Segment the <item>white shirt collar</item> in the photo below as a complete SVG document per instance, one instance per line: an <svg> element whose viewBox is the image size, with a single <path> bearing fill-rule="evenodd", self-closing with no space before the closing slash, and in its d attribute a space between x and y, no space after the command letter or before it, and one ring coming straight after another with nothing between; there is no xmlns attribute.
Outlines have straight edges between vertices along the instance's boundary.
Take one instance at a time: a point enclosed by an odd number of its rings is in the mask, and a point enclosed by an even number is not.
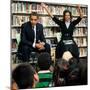
<svg viewBox="0 0 90 90"><path fill-rule="evenodd" d="M42 70L37 73L49 73L51 71L49 70Z"/></svg>
<svg viewBox="0 0 90 90"><path fill-rule="evenodd" d="M36 30L36 25L35 26L34 24L33 29Z"/></svg>
<svg viewBox="0 0 90 90"><path fill-rule="evenodd" d="M69 28L70 22L71 21L65 21L66 27Z"/></svg>

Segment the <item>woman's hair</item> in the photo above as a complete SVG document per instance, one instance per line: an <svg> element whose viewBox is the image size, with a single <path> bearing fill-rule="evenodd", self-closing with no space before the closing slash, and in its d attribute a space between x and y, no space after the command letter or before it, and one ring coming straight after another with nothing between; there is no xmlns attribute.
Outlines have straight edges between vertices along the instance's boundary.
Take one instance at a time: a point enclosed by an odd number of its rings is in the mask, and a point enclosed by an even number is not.
<svg viewBox="0 0 90 90"><path fill-rule="evenodd" d="M72 19L72 14L69 10L65 10L63 13L63 21L65 21L65 14L68 13L70 14L70 18Z"/></svg>
<svg viewBox="0 0 90 90"><path fill-rule="evenodd" d="M19 89L25 89L30 87L31 88L32 88L34 81L34 74L36 73L33 67L29 64L23 63L25 64L21 64L14 69L12 73L12 77L13 79L16 83L17 84Z"/></svg>

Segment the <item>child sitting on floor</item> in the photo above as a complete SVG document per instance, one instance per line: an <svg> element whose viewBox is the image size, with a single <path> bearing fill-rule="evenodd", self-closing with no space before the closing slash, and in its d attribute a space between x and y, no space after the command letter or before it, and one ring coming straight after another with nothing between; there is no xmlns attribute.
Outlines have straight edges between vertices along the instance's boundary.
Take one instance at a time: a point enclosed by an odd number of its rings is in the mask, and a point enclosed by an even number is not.
<svg viewBox="0 0 90 90"><path fill-rule="evenodd" d="M51 62L51 58L49 54L47 53L43 53L39 55L41 56L38 57L38 65L40 69L38 73L39 78L39 82L36 86L36 88L43 88L41 87L45 88L43 87L48 87L52 86L52 78L53 74L50 70Z"/></svg>

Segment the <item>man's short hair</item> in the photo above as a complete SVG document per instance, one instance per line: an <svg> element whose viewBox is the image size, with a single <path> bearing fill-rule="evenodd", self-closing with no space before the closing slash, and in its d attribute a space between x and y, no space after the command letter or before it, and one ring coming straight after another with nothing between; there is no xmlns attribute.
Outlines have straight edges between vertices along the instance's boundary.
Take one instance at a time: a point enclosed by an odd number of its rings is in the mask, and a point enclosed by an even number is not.
<svg viewBox="0 0 90 90"><path fill-rule="evenodd" d="M19 90L20 89L32 88L34 81L34 77L35 71L33 67L29 64L23 63L25 64L20 64L20 65L16 67L12 73L12 77L15 81L18 86Z"/></svg>
<svg viewBox="0 0 90 90"><path fill-rule="evenodd" d="M38 16L37 12L31 12L30 17L31 20L31 16L37 16L37 18L39 18L39 14Z"/></svg>
<svg viewBox="0 0 90 90"><path fill-rule="evenodd" d="M48 70L50 68L51 62L51 58L50 54L45 52L46 53L41 53L39 57L38 58L38 65L41 71L42 70Z"/></svg>

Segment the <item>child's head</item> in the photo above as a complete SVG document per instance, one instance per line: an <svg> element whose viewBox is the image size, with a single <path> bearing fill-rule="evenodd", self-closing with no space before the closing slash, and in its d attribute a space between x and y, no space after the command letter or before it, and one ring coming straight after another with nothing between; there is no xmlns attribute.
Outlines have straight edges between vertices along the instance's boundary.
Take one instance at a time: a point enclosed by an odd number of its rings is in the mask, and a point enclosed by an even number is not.
<svg viewBox="0 0 90 90"><path fill-rule="evenodd" d="M45 52L46 53L41 53L39 57L38 58L38 65L41 71L42 70L48 70L50 68L51 62L51 58L50 54Z"/></svg>
<svg viewBox="0 0 90 90"><path fill-rule="evenodd" d="M65 83L64 76L65 78L68 72L69 66L69 62L61 58L57 60L55 65L54 74L54 79L53 77L55 85L56 86L60 86L65 85Z"/></svg>
<svg viewBox="0 0 90 90"><path fill-rule="evenodd" d="M66 53L65 51L62 57L63 58L58 59L55 66L54 74L55 74L54 78L55 86L60 86L69 84L67 83L69 80L69 83L73 83L71 82L75 83L77 81L79 73L78 62L77 64L77 59L73 57L71 53L68 51L66 51Z"/></svg>
<svg viewBox="0 0 90 90"><path fill-rule="evenodd" d="M26 63L22 64L21 64L14 69L12 73L12 77L14 81L15 81L19 89L24 89L31 88L35 86L35 80L39 81L38 80L38 76L36 72L33 67L29 64L24 64Z"/></svg>

